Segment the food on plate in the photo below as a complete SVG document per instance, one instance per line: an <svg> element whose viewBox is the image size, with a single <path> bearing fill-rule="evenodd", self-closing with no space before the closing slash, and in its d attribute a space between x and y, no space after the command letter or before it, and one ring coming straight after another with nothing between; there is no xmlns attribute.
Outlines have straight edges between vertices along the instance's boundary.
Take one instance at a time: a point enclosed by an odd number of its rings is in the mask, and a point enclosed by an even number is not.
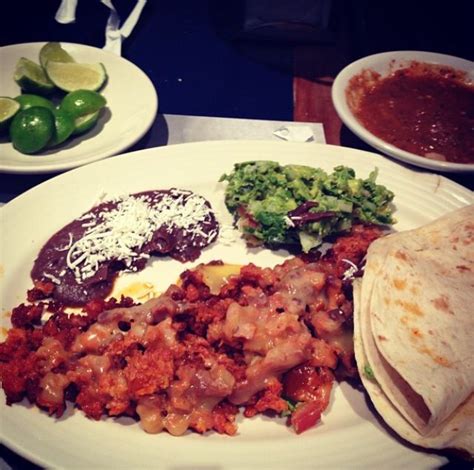
<svg viewBox="0 0 474 470"><path fill-rule="evenodd" d="M77 63L74 59L67 51L63 49L60 43L55 42L51 42L44 45L39 52L39 60L41 65L27 58L22 57L18 61L14 73L14 79L24 92L42 95L49 95L57 89L67 92L79 90L88 90L97 91L103 87L106 82L108 77L105 67L102 63L92 64Z"/></svg>
<svg viewBox="0 0 474 470"><path fill-rule="evenodd" d="M394 70L388 75L383 77L373 70L365 70L352 78L346 90L347 102L355 116L366 129L383 140L401 149L429 159L459 163L474 163L474 134L473 129L474 83L468 79L467 73L449 67L412 61Z"/></svg>
<svg viewBox="0 0 474 470"><path fill-rule="evenodd" d="M138 271L144 268L150 256L166 255L183 262L197 259L203 249L218 237L219 226L209 202L202 197L189 191L177 189L146 191L121 197L103 202L68 224L52 236L43 247L35 261L31 274L35 286L30 295L38 299L50 297L64 305L83 305L93 299L106 297L110 292L118 272L123 270Z"/></svg>
<svg viewBox="0 0 474 470"><path fill-rule="evenodd" d="M44 148L52 138L55 132L55 119L53 113L48 109L44 107L35 106L16 113L10 125L10 138L15 148L21 152L27 154L35 153Z"/></svg>
<svg viewBox="0 0 474 470"><path fill-rule="evenodd" d="M29 59L23 57L19 59L16 65L13 77L16 82L24 92L29 93L43 95L49 95L54 91L55 87L53 83L49 79L46 74L44 69L41 66Z"/></svg>
<svg viewBox="0 0 474 470"><path fill-rule="evenodd" d="M106 103L106 99L100 94L94 91L86 90L76 90L66 95L63 99L55 112L56 122L56 132L60 135L62 130L67 126L68 134L50 143L50 146L56 145L66 140L69 136L82 134L93 128L97 122L103 109L105 109ZM58 121L58 116L62 117L64 122Z"/></svg>
<svg viewBox="0 0 474 470"><path fill-rule="evenodd" d="M54 112L55 106L51 100L41 96L32 94L23 94L14 98L20 105L20 109L23 110L33 107L44 107Z"/></svg>
<svg viewBox="0 0 474 470"><path fill-rule="evenodd" d="M20 58L15 68L14 79L22 89L23 94L14 99L21 105L12 104L12 98L0 97L0 131L9 131L10 139L17 150L26 154L34 154L66 142L72 136L83 134L95 126L106 104L106 98L96 91L103 87L107 79L107 74L103 64L78 64L60 44L51 42L42 47L39 54L41 66L27 58ZM27 112L28 108L47 108L49 112L41 111ZM48 130L51 119L54 124L52 131ZM30 132L26 128L35 130ZM64 91L68 92L65 96Z"/></svg>
<svg viewBox="0 0 474 470"><path fill-rule="evenodd" d="M76 130L76 120L68 113L61 108L53 109L53 114L55 121L54 132L49 142L47 143L48 147L53 147L62 143L68 139Z"/></svg>
<svg viewBox="0 0 474 470"><path fill-rule="evenodd" d="M92 418L99 419L104 415L135 417L146 432L157 433L165 430L174 435L182 435L189 429L202 433L211 430L232 435L237 431L235 418L241 406L248 418L260 413L287 415L297 434L315 425L328 405L335 376L353 376L356 372L353 355L351 289L345 274L349 265L359 267L370 243L382 234L379 227L354 226L351 232L339 238L325 254L291 258L273 268L260 268L252 264L241 267L237 275L234 265L229 272L218 261L182 273L179 285L173 284L160 296L141 304L134 304L130 298L89 301L81 314L66 315L58 302L39 302L21 305L12 310L12 326L5 342L0 345L0 376L8 405L26 399L52 415L62 416L68 401ZM214 282L214 294L204 280L217 275L218 267L227 279L220 286ZM52 310L52 316L42 321L43 312ZM65 235L60 244L68 241Z"/></svg>
<svg viewBox="0 0 474 470"><path fill-rule="evenodd" d="M39 56L40 63L44 70L46 68L48 61L61 62L75 62L74 58L65 50L62 47L60 43L56 42L49 42L43 46L40 51Z"/></svg>
<svg viewBox="0 0 474 470"><path fill-rule="evenodd" d="M20 104L11 98L7 97L0 97L0 134L2 134L9 129L11 121L17 112L18 112L20 108Z"/></svg>
<svg viewBox="0 0 474 470"><path fill-rule="evenodd" d="M72 118L77 118L95 113L106 105L106 99L99 93L85 89L80 89L69 93L62 99L60 107L63 111L67 112Z"/></svg>
<svg viewBox="0 0 474 470"><path fill-rule="evenodd" d="M21 95L15 99L20 105L19 111L14 114L12 122L9 126L10 138L15 148L25 154L32 154L58 145L66 141L70 136L81 134L91 129L96 124L101 112L106 107L106 99L99 93L88 90L77 90L64 96L55 108L53 102L43 97L29 94ZM49 126L52 120L53 126Z"/></svg>
<svg viewBox="0 0 474 470"><path fill-rule="evenodd" d="M98 111L78 117L74 121L74 128L73 135L79 135L87 132L95 126L99 118L101 111L102 110L98 110Z"/></svg>
<svg viewBox="0 0 474 470"><path fill-rule="evenodd" d="M48 61L46 68L46 72L48 77L55 86L66 92L70 92L78 90L86 90L97 91L103 87L108 77L105 67L102 63L94 64L87 64L71 63Z"/></svg>
<svg viewBox="0 0 474 470"><path fill-rule="evenodd" d="M382 225L394 223L392 202L394 195L390 190L376 183L377 171L373 171L367 179L356 178L354 169L338 165L330 175L323 170L300 165L282 165L272 161L250 161L236 164L232 172L221 177L221 181L228 181L225 193L225 202L228 209L234 216L237 225L249 245L259 245L264 244L274 247L295 247L307 252L320 245L326 237L349 230L354 222Z"/></svg>
<svg viewBox="0 0 474 470"><path fill-rule="evenodd" d="M473 339L474 321L472 310L474 287L474 204L448 214L429 224L414 230L393 234L377 240L369 247L363 279L354 281L354 326L356 360L362 381L374 405L387 424L402 437L413 444L429 448L459 448L474 455L474 343Z"/></svg>

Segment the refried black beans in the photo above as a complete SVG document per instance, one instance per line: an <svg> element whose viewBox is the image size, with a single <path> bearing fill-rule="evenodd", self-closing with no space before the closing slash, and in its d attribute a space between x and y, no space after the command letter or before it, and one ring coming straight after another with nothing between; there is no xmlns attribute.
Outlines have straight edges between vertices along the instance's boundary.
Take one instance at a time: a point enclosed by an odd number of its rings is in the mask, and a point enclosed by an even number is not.
<svg viewBox="0 0 474 470"><path fill-rule="evenodd" d="M111 291L118 272L122 270L139 271L144 268L150 256L167 255L181 262L192 261L198 258L202 250L217 238L219 230L218 223L207 200L189 191L177 189L145 191L103 202L64 227L51 237L41 250L34 264L31 274L37 292L31 295L38 298L50 297L64 305L80 306L93 299L106 297Z"/></svg>

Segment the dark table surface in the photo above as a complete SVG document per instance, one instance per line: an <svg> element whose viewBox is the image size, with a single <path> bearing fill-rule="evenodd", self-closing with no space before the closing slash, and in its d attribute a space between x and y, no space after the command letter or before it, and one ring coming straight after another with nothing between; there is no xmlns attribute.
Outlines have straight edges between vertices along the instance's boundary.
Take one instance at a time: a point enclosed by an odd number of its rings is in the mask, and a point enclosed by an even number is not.
<svg viewBox="0 0 474 470"><path fill-rule="evenodd" d="M367 150L372 150L341 124L330 101L330 82L344 66L361 57L374 53L392 50L420 50L444 53L473 60L471 1L437 2L414 1L379 2L338 0L321 2L304 0L242 1L149 0L134 32L123 44L122 55L145 71L159 92L161 113L203 116L230 117L274 120L323 122L327 142ZM17 0L2 6L3 25L0 29L0 45L42 41L78 42L98 47L104 46L104 31L109 11L97 0L79 0L76 23L65 25L56 24L54 17L59 1L34 2ZM12 197L55 175L22 175L0 174L0 190ZM131 150L138 150L159 145L157 127L161 124L158 118L150 130ZM35 468L3 446L0 450L3 459L13 468ZM126 17L136 1L115 0L114 4L122 17ZM446 175L472 190L474 186L474 175ZM323 27L311 13L321 7L326 8L328 21ZM287 21L274 21L280 11Z"/></svg>

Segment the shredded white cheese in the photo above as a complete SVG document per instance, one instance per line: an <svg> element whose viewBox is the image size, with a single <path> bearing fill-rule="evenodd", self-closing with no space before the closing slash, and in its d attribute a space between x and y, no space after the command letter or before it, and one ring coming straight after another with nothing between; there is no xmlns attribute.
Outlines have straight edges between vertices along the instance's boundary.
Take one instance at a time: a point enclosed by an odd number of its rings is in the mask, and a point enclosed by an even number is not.
<svg viewBox="0 0 474 470"><path fill-rule="evenodd" d="M349 268L345 271L343 276L343 280L346 280L353 279L354 276L359 270L358 266L356 265L351 261L347 259L342 259L345 263L349 264Z"/></svg>
<svg viewBox="0 0 474 470"><path fill-rule="evenodd" d="M240 232L237 230L231 225L222 225L220 226L219 237L219 242L223 244L228 246L231 245L240 239Z"/></svg>
<svg viewBox="0 0 474 470"><path fill-rule="evenodd" d="M142 246L151 240L155 231L161 227L166 226L171 231L173 227L186 231L192 240L198 235L211 238L215 234L215 230L206 235L198 225L208 219L211 211L204 198L187 191L171 190L168 194L164 194L158 201L152 195L132 196L121 197L116 200L116 207L108 208L97 214L91 213L81 217L84 222L81 226L87 229L83 236L72 243L68 250L66 261L68 267L73 271L78 284L94 275L102 262L113 259L122 261L129 269L137 256L145 257L149 255L136 253Z"/></svg>
<svg viewBox="0 0 474 470"><path fill-rule="evenodd" d="M48 273L44 273L44 277L50 279L53 283L57 285L61 284L61 283L60 279L59 279L53 275Z"/></svg>
<svg viewBox="0 0 474 470"><path fill-rule="evenodd" d="M69 239L68 244L63 247L60 247L56 248L56 251L60 251L58 252L69 250L71 248L73 241L73 237L71 233L69 233Z"/></svg>

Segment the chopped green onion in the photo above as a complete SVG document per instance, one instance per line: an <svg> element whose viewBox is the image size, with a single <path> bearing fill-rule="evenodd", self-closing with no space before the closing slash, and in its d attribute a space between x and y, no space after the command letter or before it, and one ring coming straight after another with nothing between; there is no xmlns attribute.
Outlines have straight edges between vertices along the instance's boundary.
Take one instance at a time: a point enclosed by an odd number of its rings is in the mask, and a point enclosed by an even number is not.
<svg viewBox="0 0 474 470"><path fill-rule="evenodd" d="M288 399L284 401L286 401L288 406L288 409L282 412L281 413L281 417L286 417L291 416L291 415L296 409L298 405L298 403Z"/></svg>
<svg viewBox="0 0 474 470"><path fill-rule="evenodd" d="M363 371L365 376L370 380L375 380L375 376L373 371L370 365L366 364L364 367Z"/></svg>

